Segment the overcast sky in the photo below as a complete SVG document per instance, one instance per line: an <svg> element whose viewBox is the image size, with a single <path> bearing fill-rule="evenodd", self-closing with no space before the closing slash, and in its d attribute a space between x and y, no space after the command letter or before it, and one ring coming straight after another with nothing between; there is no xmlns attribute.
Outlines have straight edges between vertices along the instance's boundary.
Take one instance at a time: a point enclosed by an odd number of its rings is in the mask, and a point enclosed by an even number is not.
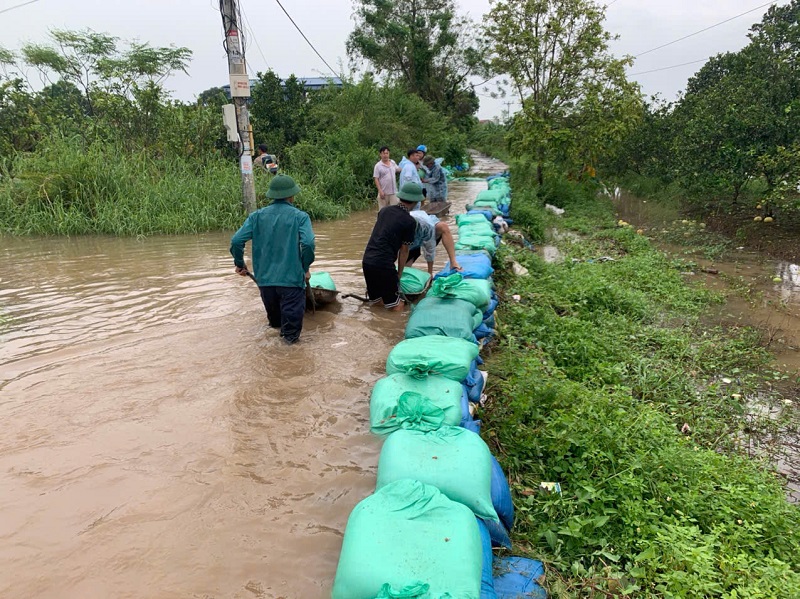
<svg viewBox="0 0 800 599"><path fill-rule="evenodd" d="M31 4L0 14L0 45L13 51L28 41L45 42L50 28L82 29L88 28L127 39L137 39L158 46L173 44L190 48L194 52L188 75L175 76L166 83L178 99L190 100L205 89L227 83L227 61L222 45L222 29L217 0L36 0ZM637 55L764 4L766 0L608 0L606 29L621 37L611 46L616 55ZM650 73L640 73L707 58L720 52L738 50L747 43L746 33L752 24L759 21L768 7L764 7L706 32L640 57L629 71L647 95L658 94L671 100L684 88L688 78L702 66L702 62ZM270 67L280 75L316 76L329 74L329 70L297 32L274 0L240 0L251 32L247 57L251 74ZM344 42L352 28L352 0L282 0L284 6L327 62L338 70L340 63L348 65ZM489 0L457 0L461 10L479 22L489 9ZM491 118L505 109L503 101L482 97L479 118ZM0 11L21 4L30 0L0 0Z"/></svg>

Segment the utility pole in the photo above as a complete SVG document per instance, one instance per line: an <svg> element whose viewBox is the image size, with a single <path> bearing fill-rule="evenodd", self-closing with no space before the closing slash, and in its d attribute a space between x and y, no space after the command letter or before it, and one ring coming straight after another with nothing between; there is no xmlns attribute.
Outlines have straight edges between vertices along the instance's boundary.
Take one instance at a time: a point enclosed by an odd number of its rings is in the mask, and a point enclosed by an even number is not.
<svg viewBox="0 0 800 599"><path fill-rule="evenodd" d="M250 137L250 125L247 101L250 96L249 78L247 73L242 40L243 36L239 21L240 12L237 5L237 0L220 0L220 6L225 38L225 44L228 60L231 96L235 109L238 134L238 146L240 153L240 168L242 179L242 201L244 209L249 213L256 211L256 200L253 171L252 152Z"/></svg>

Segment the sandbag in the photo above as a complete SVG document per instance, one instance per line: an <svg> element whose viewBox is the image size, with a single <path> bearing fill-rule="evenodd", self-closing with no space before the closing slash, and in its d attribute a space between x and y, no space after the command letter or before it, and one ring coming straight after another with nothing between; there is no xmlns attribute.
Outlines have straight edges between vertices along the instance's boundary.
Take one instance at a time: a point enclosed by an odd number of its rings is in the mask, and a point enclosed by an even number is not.
<svg viewBox="0 0 800 599"><path fill-rule="evenodd" d="M491 264L492 260L488 252L480 251L477 252L473 251L469 253L458 253L457 261L463 270L459 272L464 278L487 279L491 277L494 271ZM449 260L440 274L436 275L435 279L450 275L454 272L451 267Z"/></svg>
<svg viewBox="0 0 800 599"><path fill-rule="evenodd" d="M494 227L491 223L485 221L484 223L469 223L459 226L458 232L459 236L467 235L486 236L493 237L498 234Z"/></svg>
<svg viewBox="0 0 800 599"><path fill-rule="evenodd" d="M468 215L479 215L484 216L487 220L491 222L494 216L490 210L485 210L475 209L473 210L469 210L465 213Z"/></svg>
<svg viewBox="0 0 800 599"><path fill-rule="evenodd" d="M480 249L485 250L493 256L496 251L495 239L488 237L469 235L460 235L458 240L455 244L455 250L473 250Z"/></svg>
<svg viewBox="0 0 800 599"><path fill-rule="evenodd" d="M501 521L507 530L511 530L513 526L515 517L514 508L509 485L507 478L495 456L491 456L492 465L491 478L491 493L493 506Z"/></svg>
<svg viewBox="0 0 800 599"><path fill-rule="evenodd" d="M456 223L458 227L468 224L485 224L491 221L491 218L487 217L488 213L481 212L477 213L472 213L460 214L456 216Z"/></svg>
<svg viewBox="0 0 800 599"><path fill-rule="evenodd" d="M470 509L449 499L435 487L414 480L404 479L384 486L358 504L353 510L348 520L332 592L332 599L375 599L379 597L397 597L433 599L480 599L482 556L481 538L477 523Z"/></svg>
<svg viewBox="0 0 800 599"><path fill-rule="evenodd" d="M469 370L463 381L463 383L467 391L469 401L476 403L480 402L482 392L485 384L485 380L480 370L478 370L476 360L470 366Z"/></svg>
<svg viewBox="0 0 800 599"><path fill-rule="evenodd" d="M495 334L495 331L483 322L473 332L476 339L480 342L488 343L492 338Z"/></svg>
<svg viewBox="0 0 800 599"><path fill-rule="evenodd" d="M402 292L406 294L418 294L423 292L430 279L430 276L427 271L423 271L419 269L410 267L405 267L400 278L400 287Z"/></svg>
<svg viewBox="0 0 800 599"><path fill-rule="evenodd" d="M540 561L518 557L505 557L498 558L495 570L497 574L494 579L494 588L497 599L518 599L522 597L529 599L547 599L547 592L538 582L545 574L543 565Z"/></svg>
<svg viewBox="0 0 800 599"><path fill-rule="evenodd" d="M481 588L480 599L498 599L494 589L493 566L494 557L493 554L490 534L485 524L481 519L477 519L481 541L482 555Z"/></svg>
<svg viewBox="0 0 800 599"><path fill-rule="evenodd" d="M476 344L463 339L441 336L427 336L407 339L397 344L391 351L387 359L386 370L387 374L404 373L418 378L433 374L439 374L460 383L469 375L471 363L478 357L479 349Z"/></svg>
<svg viewBox="0 0 800 599"><path fill-rule="evenodd" d="M463 428L455 426L444 426L436 430L428 432L403 429L396 431L386 439L379 458L376 488L379 489L390 483L404 479L414 479L436 487L449 498L469 507L477 516L487 520L500 521L493 507L491 493L492 467L492 454L482 438Z"/></svg>
<svg viewBox="0 0 800 599"><path fill-rule="evenodd" d="M486 279L468 279L458 272L444 277L435 278L426 297L436 297L465 300L469 302L482 312L488 308L493 294L490 281Z"/></svg>
<svg viewBox="0 0 800 599"><path fill-rule="evenodd" d="M493 202L500 205L508 197L508 193L500 189L487 189L479 192L474 203L477 204L484 201Z"/></svg>
<svg viewBox="0 0 800 599"><path fill-rule="evenodd" d="M324 271L310 273L309 286L313 288L319 288L327 290L336 291L335 283L329 273Z"/></svg>
<svg viewBox="0 0 800 599"><path fill-rule="evenodd" d="M468 401L465 388L457 382L439 375L433 375L422 378L416 378L409 375L397 373L378 380L372 390L370 401L370 419L371 431L378 435L385 435L401 428L410 428L419 430L435 419L437 412L441 415L440 425L459 425L463 417L463 401ZM426 401L420 405L415 397L403 396L408 393L416 393Z"/></svg>
<svg viewBox="0 0 800 599"><path fill-rule="evenodd" d="M474 341L475 337L473 331L482 324L482 312L471 303L467 301L456 299L446 299L438 297L426 297L417 304L410 316L405 331L405 338L408 339L426 336L438 335Z"/></svg>

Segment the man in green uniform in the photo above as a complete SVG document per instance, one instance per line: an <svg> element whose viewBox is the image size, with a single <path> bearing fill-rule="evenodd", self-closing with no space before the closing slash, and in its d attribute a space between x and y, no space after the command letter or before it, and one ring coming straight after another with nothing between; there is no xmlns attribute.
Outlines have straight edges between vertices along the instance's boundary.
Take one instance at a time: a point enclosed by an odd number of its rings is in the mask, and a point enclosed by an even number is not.
<svg viewBox="0 0 800 599"><path fill-rule="evenodd" d="M315 258L315 239L308 214L292 206L295 195L301 191L292 178L286 175L277 175L271 181L266 197L273 199L273 203L250 214L243 225L232 237L230 251L234 258L235 272L243 276L249 274L244 258L245 242L252 240L253 273L258 284L270 327L281 329L281 337L289 344L296 342L301 332L305 305L305 286L310 275L308 270Z"/></svg>

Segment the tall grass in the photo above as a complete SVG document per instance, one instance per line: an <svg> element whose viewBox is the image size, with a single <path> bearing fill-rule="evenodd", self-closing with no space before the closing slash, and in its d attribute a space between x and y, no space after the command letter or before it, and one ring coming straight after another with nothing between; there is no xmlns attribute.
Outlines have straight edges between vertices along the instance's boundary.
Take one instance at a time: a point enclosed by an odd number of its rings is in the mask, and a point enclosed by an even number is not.
<svg viewBox="0 0 800 599"><path fill-rule="evenodd" d="M41 234L46 235L107 234L124 236L160 233L173 234L236 229L245 217L241 205L241 180L237 164L215 156L205 161L153 157L143 152L124 152L120 148L97 143L84 145L74 140L54 139L45 151L37 154L18 154L6 169L0 182L0 232L17 235ZM301 180L302 194L297 199L297 205L308 212L313 219L329 219L345 216L354 206L333 201L315 183L306 184ZM261 205L269 182L269 176L257 176L256 183Z"/></svg>

